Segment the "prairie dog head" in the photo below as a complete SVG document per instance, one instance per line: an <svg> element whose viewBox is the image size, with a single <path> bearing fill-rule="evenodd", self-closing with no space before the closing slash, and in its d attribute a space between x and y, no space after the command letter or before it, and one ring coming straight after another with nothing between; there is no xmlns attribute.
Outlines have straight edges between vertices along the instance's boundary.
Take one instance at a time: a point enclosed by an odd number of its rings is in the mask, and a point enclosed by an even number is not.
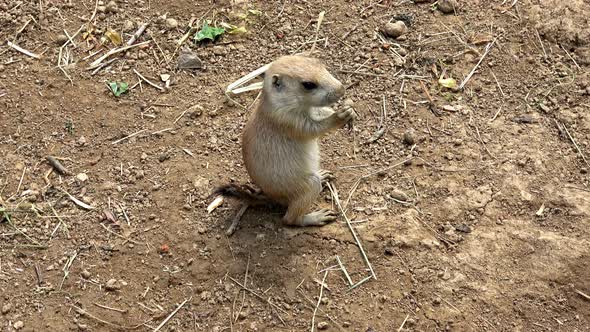
<svg viewBox="0 0 590 332"><path fill-rule="evenodd" d="M331 75L324 66L318 59L301 56L283 56L272 63L270 67L265 74L263 89L267 100L277 107L298 110L307 109L311 107L321 107L330 105L338 101L344 94L344 88L341 82Z"/></svg>

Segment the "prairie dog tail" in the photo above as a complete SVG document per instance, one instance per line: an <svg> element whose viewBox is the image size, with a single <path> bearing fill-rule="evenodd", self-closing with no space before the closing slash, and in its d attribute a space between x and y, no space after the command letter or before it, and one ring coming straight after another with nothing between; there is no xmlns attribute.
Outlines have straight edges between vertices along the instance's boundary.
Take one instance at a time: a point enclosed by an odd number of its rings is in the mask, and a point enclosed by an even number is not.
<svg viewBox="0 0 590 332"><path fill-rule="evenodd" d="M227 184L216 188L213 192L209 197L209 199L219 196L229 197L233 197L243 201L252 205L271 204L272 200L266 196L259 190L247 185Z"/></svg>

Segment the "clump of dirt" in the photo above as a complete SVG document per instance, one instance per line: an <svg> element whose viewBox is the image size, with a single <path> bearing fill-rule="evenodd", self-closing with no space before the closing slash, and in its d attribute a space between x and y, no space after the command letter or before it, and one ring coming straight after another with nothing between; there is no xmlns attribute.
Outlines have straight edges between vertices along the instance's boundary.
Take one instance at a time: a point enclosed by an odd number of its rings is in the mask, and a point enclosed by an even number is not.
<svg viewBox="0 0 590 332"><path fill-rule="evenodd" d="M526 12L529 20L539 32L542 36L546 37L549 41L569 46L587 46L590 42L590 19L587 14L590 10L590 5L587 1L579 0L568 1L548 0L542 0L537 4L530 7Z"/></svg>

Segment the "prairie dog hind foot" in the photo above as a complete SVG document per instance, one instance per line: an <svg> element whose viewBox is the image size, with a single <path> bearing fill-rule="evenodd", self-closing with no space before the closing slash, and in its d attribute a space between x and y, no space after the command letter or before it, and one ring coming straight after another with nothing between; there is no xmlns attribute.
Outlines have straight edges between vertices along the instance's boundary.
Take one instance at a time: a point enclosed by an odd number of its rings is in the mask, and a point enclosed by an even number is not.
<svg viewBox="0 0 590 332"><path fill-rule="evenodd" d="M325 208L320 210L309 213L298 218L292 223L288 225L295 226L299 226L303 227L310 226L324 226L336 220L338 215L337 213L330 209Z"/></svg>

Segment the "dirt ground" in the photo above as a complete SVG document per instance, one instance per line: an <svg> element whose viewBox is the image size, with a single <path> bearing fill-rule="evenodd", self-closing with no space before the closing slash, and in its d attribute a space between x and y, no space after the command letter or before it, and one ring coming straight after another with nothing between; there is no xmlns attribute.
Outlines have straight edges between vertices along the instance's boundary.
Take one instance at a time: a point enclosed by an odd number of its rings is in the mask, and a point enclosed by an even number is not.
<svg viewBox="0 0 590 332"><path fill-rule="evenodd" d="M452 13L441 13L445 1L327 0L242 1L126 0L103 4L88 0L0 1L0 331L117 331L310 331L590 331L590 4L586 1L527 0L461 1ZM322 140L322 165L336 175L335 187L377 277L352 288L336 260L340 259L355 284L371 274L343 217L323 228L290 228L280 225L281 209L265 208L248 209L234 236L224 235L239 204L229 199L209 215L207 195L219 184L248 181L240 153L240 134L257 94L250 91L228 102L223 93L229 83L282 55L309 50L315 39L318 55L347 87L347 98L353 99L358 116L353 131L344 129ZM225 34L213 42L194 42L192 33L177 53L177 41L186 33L191 18L246 27L247 33ZM136 42L152 42L109 57L95 74L88 66L115 45L107 38L101 41L109 27L128 41L140 22L151 23ZM405 20L408 30L395 40L380 33L388 21ZM203 68L177 70L178 57L186 52L197 54ZM116 98L105 82L126 81L132 89ZM325 190L316 205L336 208L330 192ZM455 78L457 85L469 78L463 89L441 86L440 78ZM68 172L61 174L45 160L56 156ZM38 60L15 50L7 41L40 55ZM139 82L136 71L160 88ZM316 32L319 12L326 11L320 29ZM165 90L160 74L171 75Z"/></svg>

